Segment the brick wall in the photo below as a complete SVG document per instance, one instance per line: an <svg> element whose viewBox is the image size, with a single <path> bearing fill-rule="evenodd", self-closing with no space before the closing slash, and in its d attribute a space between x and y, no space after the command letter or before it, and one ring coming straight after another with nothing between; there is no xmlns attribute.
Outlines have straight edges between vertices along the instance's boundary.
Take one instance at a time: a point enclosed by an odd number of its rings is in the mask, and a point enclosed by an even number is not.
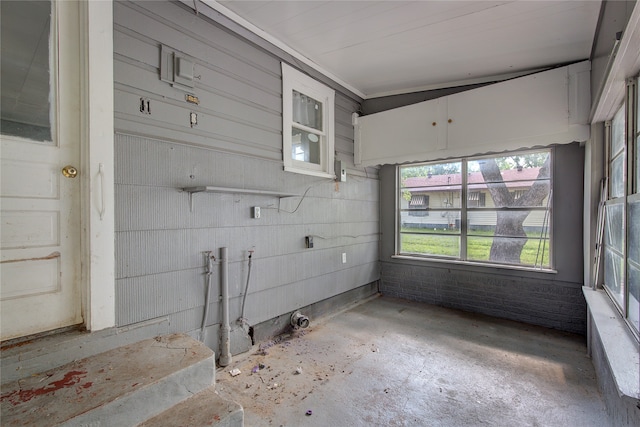
<svg viewBox="0 0 640 427"><path fill-rule="evenodd" d="M516 277L511 274L501 274L499 269L495 269L480 271L467 269L461 270L449 268L406 264L395 262L381 262L381 277L380 290L382 294L397 297L519 321L585 335L586 331L586 305L581 289L573 283L553 280L543 280L533 277Z"/></svg>

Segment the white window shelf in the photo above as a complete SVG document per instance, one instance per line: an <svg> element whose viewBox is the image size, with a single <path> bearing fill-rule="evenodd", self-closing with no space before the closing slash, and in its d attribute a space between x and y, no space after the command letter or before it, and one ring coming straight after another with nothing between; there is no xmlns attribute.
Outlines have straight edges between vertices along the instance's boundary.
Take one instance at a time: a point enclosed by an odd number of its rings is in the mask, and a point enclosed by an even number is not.
<svg viewBox="0 0 640 427"><path fill-rule="evenodd" d="M640 377L640 362L638 358L639 344L624 321L614 307L609 297L601 290L596 291L583 285L583 292L589 309L590 317L593 321L592 326L599 335L611 373L620 396L627 396L640 402L640 385L638 381Z"/></svg>

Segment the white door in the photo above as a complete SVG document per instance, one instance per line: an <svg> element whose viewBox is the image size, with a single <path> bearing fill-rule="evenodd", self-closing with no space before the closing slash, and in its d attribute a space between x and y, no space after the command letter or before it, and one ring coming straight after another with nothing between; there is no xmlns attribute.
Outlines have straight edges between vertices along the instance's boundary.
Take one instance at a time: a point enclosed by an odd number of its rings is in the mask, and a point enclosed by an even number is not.
<svg viewBox="0 0 640 427"><path fill-rule="evenodd" d="M80 177L79 164L80 116L79 27L78 2L59 1L52 6L47 2L2 2L2 114L0 200L1 205L0 322L1 339L5 340L82 323L80 280Z"/></svg>

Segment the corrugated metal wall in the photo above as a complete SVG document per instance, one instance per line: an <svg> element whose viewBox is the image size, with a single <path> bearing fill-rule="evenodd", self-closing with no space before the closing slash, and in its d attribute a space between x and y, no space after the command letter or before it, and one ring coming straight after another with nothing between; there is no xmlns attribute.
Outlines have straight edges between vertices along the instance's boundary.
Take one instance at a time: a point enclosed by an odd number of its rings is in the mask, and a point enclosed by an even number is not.
<svg viewBox="0 0 640 427"><path fill-rule="evenodd" d="M116 139L116 298L118 327L160 317L169 317L172 331L196 332L202 319L206 286L204 251L229 247L230 319L238 319L246 277L248 249L255 249L245 317L254 324L378 280L379 202L377 171L357 170L353 165L353 131L350 114L359 108L358 100L336 92L336 155L348 165L348 182L340 183L283 171L280 62L277 57L256 47L178 4L166 2L116 2L114 6ZM195 63L195 88L190 92L200 98L199 106L185 102L185 93L160 79L161 45L170 47ZM180 188L202 185L276 191L303 195L308 190L305 199L256 195L212 193L194 195L192 211L188 195ZM208 324L213 326L206 342L217 350L216 334L218 319L219 270L216 264ZM304 249L304 236L315 235L315 248ZM262 206L262 218L251 219L251 206ZM140 98L150 101L150 114L140 111ZM198 125L190 127L189 112L198 113ZM342 263L342 253L347 253L347 263Z"/></svg>

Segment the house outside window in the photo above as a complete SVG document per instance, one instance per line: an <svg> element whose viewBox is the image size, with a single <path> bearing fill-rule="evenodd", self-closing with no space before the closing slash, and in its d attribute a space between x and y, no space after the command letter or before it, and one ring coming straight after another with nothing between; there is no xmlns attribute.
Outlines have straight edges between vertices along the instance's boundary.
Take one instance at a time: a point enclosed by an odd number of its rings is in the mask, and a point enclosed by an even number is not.
<svg viewBox="0 0 640 427"><path fill-rule="evenodd" d="M398 166L398 198L397 255L493 264L502 264L547 269L552 269L550 243L552 190L550 173L551 149L531 152L522 152L500 157L467 158L443 163L426 163ZM419 217L415 213L415 208L427 199L429 216Z"/></svg>
<svg viewBox="0 0 640 427"><path fill-rule="evenodd" d="M476 191L470 191L468 194L468 207L485 207L486 205L486 192Z"/></svg>
<svg viewBox="0 0 640 427"><path fill-rule="evenodd" d="M612 120L606 123L607 157L606 175L608 186L608 196L605 205L604 244L604 288L635 334L639 334L640 300L640 194L638 184L639 165L638 148L640 137L638 122L640 121L638 109L638 77L627 81L627 89L625 101L617 111Z"/></svg>
<svg viewBox="0 0 640 427"><path fill-rule="evenodd" d="M409 208L409 212L408 212L410 216L420 216L424 217L429 215L428 208L429 210L429 195L421 194L412 194L410 199L408 203Z"/></svg>
<svg viewBox="0 0 640 427"><path fill-rule="evenodd" d="M287 65L282 62L283 94L283 155L284 167L286 171L325 177L334 177L334 116L335 92L330 88Z"/></svg>

